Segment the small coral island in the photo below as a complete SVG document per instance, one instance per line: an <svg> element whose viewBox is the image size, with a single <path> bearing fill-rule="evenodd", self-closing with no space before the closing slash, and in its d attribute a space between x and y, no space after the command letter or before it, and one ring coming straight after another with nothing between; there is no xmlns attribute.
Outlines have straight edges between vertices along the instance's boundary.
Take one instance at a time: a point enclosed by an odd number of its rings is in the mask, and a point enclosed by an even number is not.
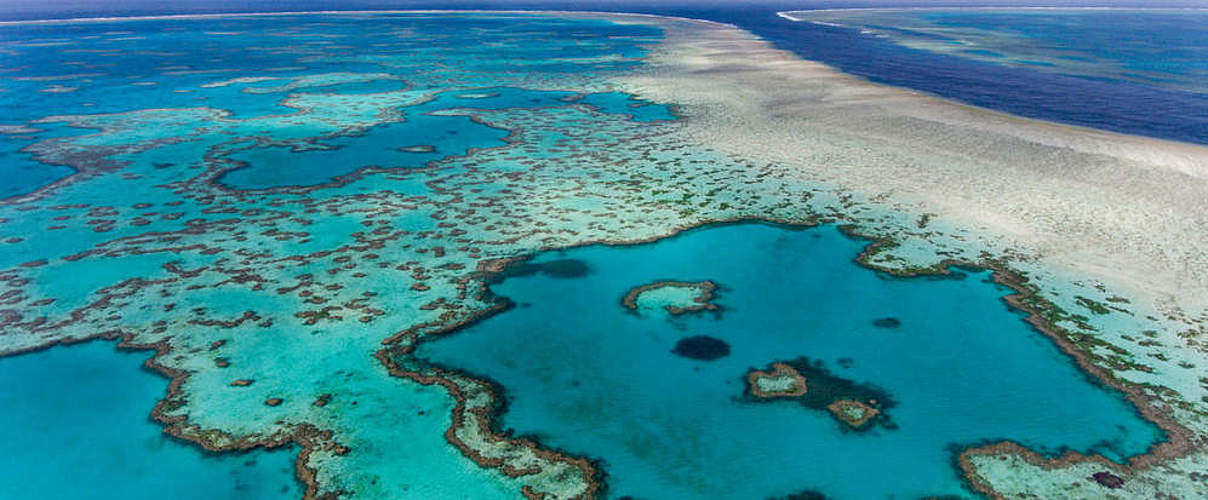
<svg viewBox="0 0 1208 500"><path fill-rule="evenodd" d="M887 428L893 428L893 424L884 412L895 404L883 389L869 384L858 383L837 376L829 372L820 361L812 362L805 357L792 361L773 363L768 370L751 369L745 377L747 395L755 401L793 400L808 408L827 411L835 418L851 429L861 431L871 429L876 422Z"/></svg>
<svg viewBox="0 0 1208 500"><path fill-rule="evenodd" d="M859 428L865 424L879 413L879 410L868 404L859 401L851 400L840 400L834 402L827 406L827 410L831 412L834 416L854 428Z"/></svg>
<svg viewBox="0 0 1208 500"><path fill-rule="evenodd" d="M807 380L789 365L782 363L773 363L771 371L764 371L754 370L748 373L747 381L750 394L758 398L797 397L807 393Z"/></svg>
<svg viewBox="0 0 1208 500"><path fill-rule="evenodd" d="M632 289L622 298L622 305L626 308L639 313L653 311L661 309L674 316L690 312L698 312L708 310L713 311L718 310L718 306L711 302L715 297L717 286L714 282L706 280L698 282L662 281L640 286Z"/></svg>

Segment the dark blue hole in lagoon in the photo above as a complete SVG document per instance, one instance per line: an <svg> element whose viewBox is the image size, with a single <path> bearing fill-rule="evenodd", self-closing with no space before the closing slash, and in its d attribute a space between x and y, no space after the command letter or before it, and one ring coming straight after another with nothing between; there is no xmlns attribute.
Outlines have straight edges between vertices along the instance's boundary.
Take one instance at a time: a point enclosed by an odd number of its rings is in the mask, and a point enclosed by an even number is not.
<svg viewBox="0 0 1208 500"><path fill-rule="evenodd" d="M418 354L436 363L489 377L504 387L510 399L500 425L572 453L602 460L610 495L646 498L760 498L814 489L836 498L917 498L932 495L973 496L953 466L953 448L1009 438L1050 456L1068 449L1102 454L1115 461L1141 453L1164 436L1116 392L1093 382L1049 338L1034 330L1000 300L1010 290L989 282L989 272L967 272L967 279L892 278L856 265L853 259L868 242L848 238L833 227L805 229L750 223L704 227L650 244L631 246L592 246L538 255L531 264L568 259L585 261L593 271L573 280L526 272L491 286L494 292L523 305L420 347ZM894 425L853 432L828 414L791 401L756 402L744 396L744 377L749 370L804 357L824 363L833 376L882 389L895 403L887 412ZM636 286L663 280L717 282L722 314L634 314L620 305L620 297ZM706 362L671 353L677 341L697 335L713 336L731 346L729 355ZM888 329L874 324L878 318L898 318L898 328Z"/></svg>
<svg viewBox="0 0 1208 500"><path fill-rule="evenodd" d="M721 340L716 338L702 335L696 335L689 337L683 338L676 342L675 347L671 350L676 355L687 358L708 361L712 361L729 355L730 349L728 344Z"/></svg>
<svg viewBox="0 0 1208 500"><path fill-rule="evenodd" d="M161 426L148 418L153 406L164 394L168 380L139 366L150 354L146 352L115 351L112 342L95 341L70 347L56 347L0 360L0 407L20 410L0 412L0 499L39 498L158 499L169 497L181 500L225 498L256 499L301 498L301 485L294 479L294 449L214 454L164 435Z"/></svg>

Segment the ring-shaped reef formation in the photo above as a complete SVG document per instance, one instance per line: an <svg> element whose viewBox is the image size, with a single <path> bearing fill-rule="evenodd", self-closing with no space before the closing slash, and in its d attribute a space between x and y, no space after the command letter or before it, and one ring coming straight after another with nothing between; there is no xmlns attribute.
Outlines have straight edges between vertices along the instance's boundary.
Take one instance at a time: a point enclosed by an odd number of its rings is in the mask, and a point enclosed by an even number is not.
<svg viewBox="0 0 1208 500"><path fill-rule="evenodd" d="M718 286L710 280L697 282L661 281L636 287L626 292L621 301L623 307L633 311L649 311L660 308L673 316L691 312L710 311L716 311L719 307L714 302Z"/></svg>
<svg viewBox="0 0 1208 500"><path fill-rule="evenodd" d="M757 398L769 399L774 398L793 398L806 394L808 390L808 381L790 365L783 363L773 363L768 371L752 370L748 373L746 378L749 394Z"/></svg>

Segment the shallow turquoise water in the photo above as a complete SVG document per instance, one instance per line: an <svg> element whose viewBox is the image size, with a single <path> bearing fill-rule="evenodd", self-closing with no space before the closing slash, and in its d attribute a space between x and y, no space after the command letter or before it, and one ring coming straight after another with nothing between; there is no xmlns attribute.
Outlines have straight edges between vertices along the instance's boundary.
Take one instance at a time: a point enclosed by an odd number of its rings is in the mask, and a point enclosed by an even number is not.
<svg viewBox="0 0 1208 500"><path fill-rule="evenodd" d="M0 412L0 498L189 499L237 498L246 499L299 498L303 490L294 477L295 448L243 453L209 454L194 445L163 437L162 427L149 418L153 405L164 395L169 380L140 367L151 353L115 351L113 342L96 341L74 346L57 347L0 360L0 405L9 410Z"/></svg>
<svg viewBox="0 0 1208 500"><path fill-rule="evenodd" d="M928 495L969 495L952 463L961 447L1010 438L1043 453L1056 454L1065 449L1101 453L1115 461L1140 453L1163 436L1160 430L1140 418L1122 396L1092 382L1051 341L1025 323L1000 300L1009 290L988 282L988 272L957 273L955 278L896 279L860 267L852 261L866 243L845 237L833 227L799 230L754 223L709 227L651 244L619 247L594 246L540 255L535 262L580 258L591 270L583 278L558 278L540 274L508 279L492 289L518 306L450 336L423 345L418 353L438 363L488 377L501 384L509 398L503 426L576 454L602 459L611 495L643 498L759 498L813 489L837 498L916 498ZM827 414L789 402L758 403L743 399L743 377L749 369L803 356L822 361L835 375L885 388L898 404L887 412L897 428L877 427L866 432L850 432ZM641 317L621 307L619 300L631 288L660 280L700 281L710 279L720 284L721 315ZM731 355L709 363L678 357L670 352L678 339L705 334L730 343ZM900 320L899 328L878 328L873 321L890 317Z"/></svg>

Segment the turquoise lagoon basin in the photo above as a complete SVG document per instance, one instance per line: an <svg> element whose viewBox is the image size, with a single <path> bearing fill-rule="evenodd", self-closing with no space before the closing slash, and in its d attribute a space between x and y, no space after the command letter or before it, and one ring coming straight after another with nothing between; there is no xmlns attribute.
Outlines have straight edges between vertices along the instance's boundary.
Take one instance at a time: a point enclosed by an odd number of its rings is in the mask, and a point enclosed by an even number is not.
<svg viewBox="0 0 1208 500"><path fill-rule="evenodd" d="M1011 290L992 283L988 272L957 271L950 277L896 278L858 266L853 259L868 242L846 237L834 227L802 229L753 223L707 227L649 244L630 246L592 246L538 255L533 263L562 259L581 259L591 270L581 278L560 278L540 273L507 279L491 289L517 306L456 333L422 345L417 353L435 363L493 379L508 397L500 426L576 455L602 460L610 496L646 498L761 498L811 490L836 498L917 498L933 495L973 496L953 463L963 448L1008 438L1049 456L1068 449L1097 453L1118 461L1140 453L1163 438L1162 430L1142 419L1122 395L1093 381L1048 338L1023 321L1023 313L1009 309L1001 298ZM822 362L834 375L883 388L897 404L886 411L893 424L855 432L826 413L789 401L760 402L744 395L744 375L751 369L805 356ZM638 315L622 307L619 300L631 288L662 280L718 282L720 314ZM731 345L730 355L711 362L689 359L671 353L678 339L696 335L716 337ZM876 319L898 318L898 328L877 327Z"/></svg>
<svg viewBox="0 0 1208 500"><path fill-rule="evenodd" d="M113 342L93 341L78 345L62 346L0 359L0 405L7 410L0 412L0 498L174 499L179 500L227 498L252 499L301 498L303 489L293 474L296 449L290 447L266 452L210 453L195 445L169 437L149 415L156 402L165 394L169 380L140 366L151 354L147 351L115 351Z"/></svg>

